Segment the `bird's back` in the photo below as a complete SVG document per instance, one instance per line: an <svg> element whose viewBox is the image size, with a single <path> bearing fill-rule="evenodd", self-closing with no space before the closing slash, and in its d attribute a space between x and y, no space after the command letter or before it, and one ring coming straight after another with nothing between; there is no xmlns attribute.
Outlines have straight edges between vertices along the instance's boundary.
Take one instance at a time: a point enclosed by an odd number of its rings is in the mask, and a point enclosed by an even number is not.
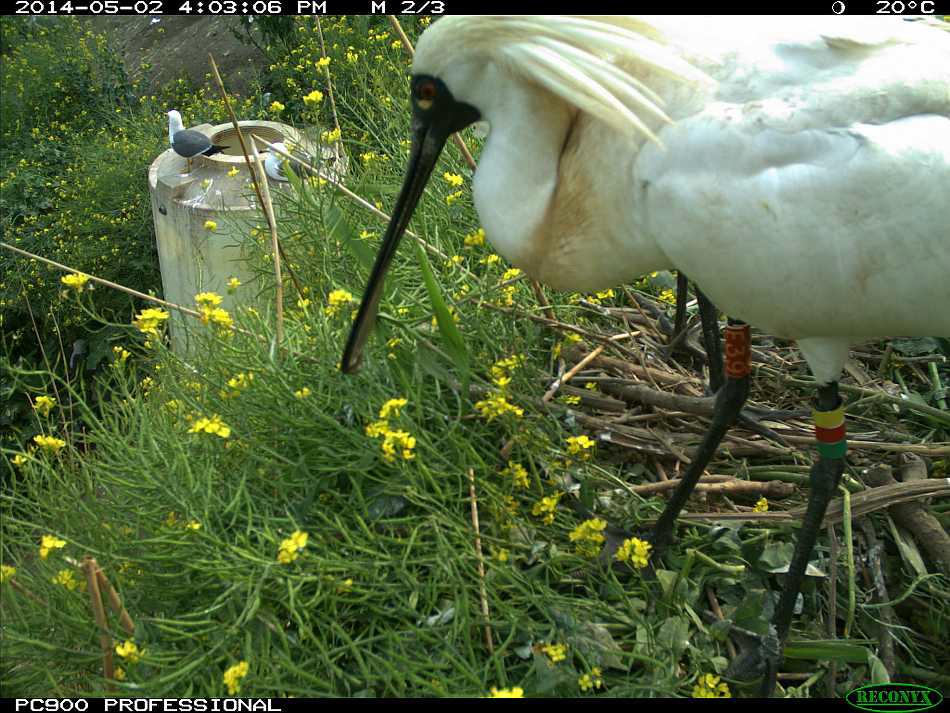
<svg viewBox="0 0 950 713"><path fill-rule="evenodd" d="M731 47L693 44L691 52L706 51L706 60L693 59L718 81L718 86L700 99L686 94L668 96L673 123L659 134L665 148L647 144L641 151L634 170L634 224L658 243L671 262L695 279L720 308L780 336L794 338L845 335L864 337L904 334L950 334L950 231L946 217L946 195L950 180L950 33L909 23L852 26L832 23L818 31L800 25L745 35ZM689 31L677 39L686 43Z"/></svg>

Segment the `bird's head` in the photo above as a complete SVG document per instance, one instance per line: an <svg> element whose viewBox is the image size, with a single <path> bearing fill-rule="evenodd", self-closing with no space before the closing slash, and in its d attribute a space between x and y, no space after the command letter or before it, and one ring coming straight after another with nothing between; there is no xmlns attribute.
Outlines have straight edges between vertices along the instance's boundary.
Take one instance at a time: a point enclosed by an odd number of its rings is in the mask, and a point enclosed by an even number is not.
<svg viewBox="0 0 950 713"><path fill-rule="evenodd" d="M177 110L171 110L167 112L169 124L169 140L171 144L173 141L174 134L184 128L181 115Z"/></svg>
<svg viewBox="0 0 950 713"><path fill-rule="evenodd" d="M449 136L482 119L490 122L510 109L525 91L548 91L576 108L606 121L620 131L655 138L650 126L669 120L660 108L662 100L638 74L691 80L702 75L665 47L651 26L633 18L605 18L470 16L448 16L432 24L418 39L410 81L411 147L406 175L344 351L341 367L346 374L359 370L363 347L374 325L385 276L403 234ZM625 69L619 69L616 58L621 56Z"/></svg>

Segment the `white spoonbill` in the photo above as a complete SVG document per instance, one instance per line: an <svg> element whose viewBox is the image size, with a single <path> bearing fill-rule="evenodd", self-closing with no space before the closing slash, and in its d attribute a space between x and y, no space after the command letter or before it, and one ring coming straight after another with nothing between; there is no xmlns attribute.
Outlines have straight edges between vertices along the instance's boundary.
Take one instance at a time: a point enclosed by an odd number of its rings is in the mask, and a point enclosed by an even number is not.
<svg viewBox="0 0 950 713"><path fill-rule="evenodd" d="M412 144L407 174L342 359L343 371L354 372L374 320L386 270L448 136L481 118L491 126L473 183L475 205L487 234L497 251L529 275L557 289L591 292L656 270L682 269L728 316L725 383L717 394L714 421L652 534L658 555L669 544L677 515L746 397L749 377L748 323L779 337L796 340L819 385L815 421L819 456L811 471L808 507L770 634L758 653L770 694L807 561L845 463L846 439L837 383L851 342L872 337L950 334L950 225L946 203L950 190L950 35L934 26L884 18L816 17L697 18L450 16L433 23L418 41L411 82Z"/></svg>

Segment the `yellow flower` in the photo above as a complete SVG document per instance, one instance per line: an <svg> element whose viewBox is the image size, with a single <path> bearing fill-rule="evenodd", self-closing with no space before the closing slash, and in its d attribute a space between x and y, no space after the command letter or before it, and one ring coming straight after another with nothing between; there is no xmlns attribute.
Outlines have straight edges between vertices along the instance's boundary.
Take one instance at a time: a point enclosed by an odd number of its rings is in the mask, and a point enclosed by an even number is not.
<svg viewBox="0 0 950 713"><path fill-rule="evenodd" d="M325 143L331 144L336 142L341 139L341 130L338 128L329 131L325 131L321 133L321 140Z"/></svg>
<svg viewBox="0 0 950 713"><path fill-rule="evenodd" d="M67 443L63 440L55 437L42 435L35 435L33 441L43 449L55 453L62 449Z"/></svg>
<svg viewBox="0 0 950 713"><path fill-rule="evenodd" d="M500 472L502 476L510 476L515 486L521 488L529 488L529 475L525 468L520 464L512 461L508 461L508 466Z"/></svg>
<svg viewBox="0 0 950 713"><path fill-rule="evenodd" d="M580 676L578 680L579 688L584 692L588 692L592 690L601 688L603 685L602 672L599 667L594 667L590 673Z"/></svg>
<svg viewBox="0 0 950 713"><path fill-rule="evenodd" d="M634 568L639 569L646 567L648 563L649 554L652 547L650 543L638 538L629 538L623 542L620 548L616 551L615 556L618 561L627 563Z"/></svg>
<svg viewBox="0 0 950 713"><path fill-rule="evenodd" d="M457 192L450 194L445 197L446 204L450 206L454 204L458 199L462 197L464 191L457 191Z"/></svg>
<svg viewBox="0 0 950 713"><path fill-rule="evenodd" d="M140 312L132 323L135 326L142 332L151 336L157 337L157 333L158 325L169 318L169 313L159 308L148 308Z"/></svg>
<svg viewBox="0 0 950 713"><path fill-rule="evenodd" d="M215 231L217 227L217 223L212 220L206 220L204 224L205 230L211 231Z"/></svg>
<svg viewBox="0 0 950 713"><path fill-rule="evenodd" d="M567 438L568 449L568 453L577 457L581 460L587 460L590 456L590 451L597 443L584 434L580 436Z"/></svg>
<svg viewBox="0 0 950 713"><path fill-rule="evenodd" d="M756 503L753 509L754 512L767 512L769 507L768 501L765 497L761 497Z"/></svg>
<svg viewBox="0 0 950 713"><path fill-rule="evenodd" d="M45 395L40 395L34 402L33 407L40 415L45 417L49 415L51 409L55 406L56 400Z"/></svg>
<svg viewBox="0 0 950 713"><path fill-rule="evenodd" d="M285 105L280 102L275 100L271 104L269 108L275 113L280 113L285 109Z"/></svg>
<svg viewBox="0 0 950 713"><path fill-rule="evenodd" d="M552 663L557 663L564 660L566 658L567 648L568 648L566 644L547 644L541 647L545 654L548 656Z"/></svg>
<svg viewBox="0 0 950 713"><path fill-rule="evenodd" d="M511 268L505 271L500 279L502 282L510 280L515 278L521 275L522 271L517 268Z"/></svg>
<svg viewBox="0 0 950 713"><path fill-rule="evenodd" d="M62 585L68 590L73 591L79 587L79 581L76 579L75 574L72 569L64 569L59 571L57 575L50 580L54 583Z"/></svg>
<svg viewBox="0 0 950 713"><path fill-rule="evenodd" d="M357 63L359 56L357 53L351 51L347 51L345 56L348 62L352 64Z"/></svg>
<svg viewBox="0 0 950 713"><path fill-rule="evenodd" d="M404 398L395 398L387 401L380 409L379 416L382 419L387 419L391 416L399 417L401 408L407 405L408 401Z"/></svg>
<svg viewBox="0 0 950 713"><path fill-rule="evenodd" d="M329 316L334 316L345 306L351 303L354 300L352 294L345 290L341 289L337 289L330 292L328 296L328 306L324 308L324 312Z"/></svg>
<svg viewBox="0 0 950 713"><path fill-rule="evenodd" d="M558 502L563 493L558 492L553 495L544 497L532 506L532 516L540 517L545 524L551 524L555 517Z"/></svg>
<svg viewBox="0 0 950 713"><path fill-rule="evenodd" d="M18 454L13 457L12 462L14 466L20 467L26 463L30 460L22 454Z"/></svg>
<svg viewBox="0 0 950 713"><path fill-rule="evenodd" d="M240 171L237 167L234 167L228 171L227 175L232 178L238 175Z"/></svg>
<svg viewBox="0 0 950 713"><path fill-rule="evenodd" d="M118 345L113 347L113 351L115 358L114 364L118 364L120 365L125 363L130 355L130 352L125 349L121 346Z"/></svg>
<svg viewBox="0 0 950 713"><path fill-rule="evenodd" d="M114 671L114 675L116 680L120 681L124 681L126 678L126 674L125 670L121 667L116 667Z"/></svg>
<svg viewBox="0 0 950 713"><path fill-rule="evenodd" d="M720 677L712 674L706 674L700 676L697 683L694 687L692 693L692 697L697 698L730 698L731 694L726 683L720 681Z"/></svg>
<svg viewBox="0 0 950 713"><path fill-rule="evenodd" d="M229 327L233 326L233 321L226 309L218 307L213 307L209 305L202 305L200 309L202 323L206 324L213 323L221 327Z"/></svg>
<svg viewBox="0 0 950 713"><path fill-rule="evenodd" d="M0 565L0 584L10 579L15 575L17 570L14 566L7 565L3 564L5 565Z"/></svg>
<svg viewBox="0 0 950 713"><path fill-rule="evenodd" d="M301 399L311 396L311 391L307 386L295 391L294 394L296 398Z"/></svg>
<svg viewBox="0 0 950 713"><path fill-rule="evenodd" d="M353 587L354 581L352 578L348 578L339 583L337 587L337 593L343 594L351 592Z"/></svg>
<svg viewBox="0 0 950 713"><path fill-rule="evenodd" d="M199 305L204 305L217 306L221 304L223 300L221 296L213 292L203 292L195 295L195 302Z"/></svg>
<svg viewBox="0 0 950 713"><path fill-rule="evenodd" d="M674 293L672 289L666 289L662 290L659 296L659 300L667 303L672 305L676 305L676 298Z"/></svg>
<svg viewBox="0 0 950 713"><path fill-rule="evenodd" d="M461 187L464 183L464 179L461 175L457 174L453 174L449 172L445 172L443 175L444 180L450 185L454 187Z"/></svg>
<svg viewBox="0 0 950 713"><path fill-rule="evenodd" d="M495 551L493 555L496 560L500 562L507 562L509 558L510 554L508 549L505 548L501 548Z"/></svg>
<svg viewBox="0 0 950 713"><path fill-rule="evenodd" d="M600 550L602 544L607 538L602 534L607 525L605 520L598 518L593 518L584 521L579 525L570 533L569 538L572 542L575 542L576 551L582 556L590 558L596 557Z"/></svg>
<svg viewBox="0 0 950 713"><path fill-rule="evenodd" d="M215 414L210 419L205 417L199 418L188 431L190 433L206 433L216 435L225 439L230 436L231 430L221 419L219 415Z"/></svg>
<svg viewBox="0 0 950 713"><path fill-rule="evenodd" d="M122 658L132 664L136 663L141 659L145 652L145 650L140 650L134 642L130 640L126 640L124 643L115 645L115 652Z"/></svg>
<svg viewBox="0 0 950 713"><path fill-rule="evenodd" d="M230 667L223 673L223 682L227 687L229 695L235 695L240 689L240 681L247 675L249 667L247 661L242 661Z"/></svg>
<svg viewBox="0 0 950 713"><path fill-rule="evenodd" d="M201 523L195 520L191 520L185 525L186 529L194 531L200 530L202 526Z"/></svg>
<svg viewBox="0 0 950 713"><path fill-rule="evenodd" d="M78 291L81 291L89 279L90 278L86 275L78 273L72 273L74 274L66 275L60 278L61 283Z"/></svg>
<svg viewBox="0 0 950 713"><path fill-rule="evenodd" d="M303 97L304 105L316 104L320 103L323 98L323 93L315 89Z"/></svg>
<svg viewBox="0 0 950 713"><path fill-rule="evenodd" d="M309 537L308 533L297 530L290 537L283 540L280 545L277 559L282 564L288 564L296 559L299 553L306 545Z"/></svg>
<svg viewBox="0 0 950 713"><path fill-rule="evenodd" d="M506 398L503 394L498 394L488 399L477 402L475 407L486 420L491 421L507 413L510 413L519 418L523 416L523 409L508 402Z"/></svg>
<svg viewBox="0 0 950 713"><path fill-rule="evenodd" d="M524 693L523 689L519 687L515 687L508 689L497 689L496 687L492 687L489 698L524 698Z"/></svg>
<svg viewBox="0 0 950 713"><path fill-rule="evenodd" d="M233 290L237 288L242 284L240 280L236 277L231 277L228 281L227 285L229 290Z"/></svg>
<svg viewBox="0 0 950 713"><path fill-rule="evenodd" d="M41 544L39 552L41 559L46 559L52 550L62 548L66 545L66 541L58 538L53 535L44 535L41 540Z"/></svg>
<svg viewBox="0 0 950 713"><path fill-rule="evenodd" d="M316 61L315 66L320 67L328 67L331 61L331 58L327 57L322 57Z"/></svg>
<svg viewBox="0 0 950 713"><path fill-rule="evenodd" d="M396 431L388 430L383 434L384 438L381 448L385 460L390 463L394 462L396 458L397 449L401 449L401 455L404 460L411 460L415 458L415 454L413 450L416 444L416 439L407 432L399 430Z"/></svg>
<svg viewBox="0 0 950 713"><path fill-rule="evenodd" d="M483 228L479 228L476 232L465 236L464 241L464 246L479 246L484 245L486 236Z"/></svg>

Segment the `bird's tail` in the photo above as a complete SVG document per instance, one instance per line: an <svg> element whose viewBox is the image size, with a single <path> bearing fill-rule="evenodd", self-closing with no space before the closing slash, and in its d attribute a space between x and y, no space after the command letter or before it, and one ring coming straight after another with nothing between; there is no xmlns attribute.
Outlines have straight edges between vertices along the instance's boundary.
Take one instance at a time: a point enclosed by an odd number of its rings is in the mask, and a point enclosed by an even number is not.
<svg viewBox="0 0 950 713"><path fill-rule="evenodd" d="M230 146L218 145L212 145L205 153L206 156L216 155L214 154L220 153L230 148Z"/></svg>

